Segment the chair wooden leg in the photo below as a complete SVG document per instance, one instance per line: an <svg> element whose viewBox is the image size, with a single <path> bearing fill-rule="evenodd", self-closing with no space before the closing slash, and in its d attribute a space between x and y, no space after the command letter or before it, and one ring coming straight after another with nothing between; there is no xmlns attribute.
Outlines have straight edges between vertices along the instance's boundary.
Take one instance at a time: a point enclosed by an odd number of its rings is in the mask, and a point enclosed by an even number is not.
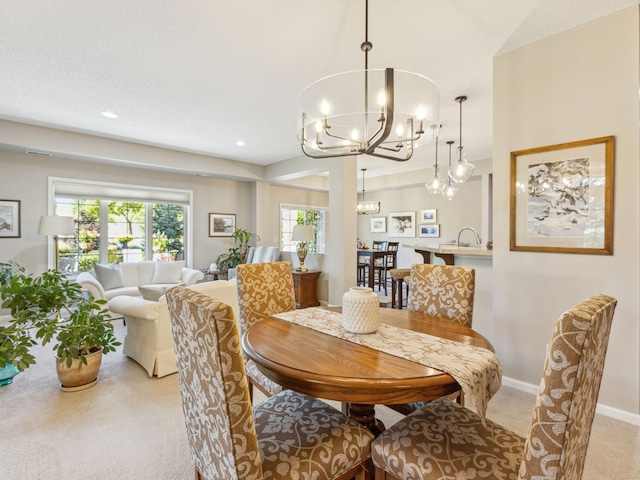
<svg viewBox="0 0 640 480"><path fill-rule="evenodd" d="M385 470L377 466L375 466L375 480L402 480L394 475L385 471Z"/></svg>
<svg viewBox="0 0 640 480"><path fill-rule="evenodd" d="M194 468L195 472L195 480L204 480L197 468L197 467Z"/></svg>

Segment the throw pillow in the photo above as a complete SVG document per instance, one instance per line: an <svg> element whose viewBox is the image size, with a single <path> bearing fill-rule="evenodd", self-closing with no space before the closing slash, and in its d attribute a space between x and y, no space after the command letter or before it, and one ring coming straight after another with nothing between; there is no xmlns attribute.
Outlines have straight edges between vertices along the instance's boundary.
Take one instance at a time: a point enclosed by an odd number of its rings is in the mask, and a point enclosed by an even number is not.
<svg viewBox="0 0 640 480"><path fill-rule="evenodd" d="M171 284L180 283L182 278L182 270L184 266L184 261L170 262L160 262L156 262L155 271L151 283L156 284Z"/></svg>
<svg viewBox="0 0 640 480"><path fill-rule="evenodd" d="M117 264L111 265L94 264L94 269L97 279L105 290L120 288L124 286L122 276Z"/></svg>
<svg viewBox="0 0 640 480"><path fill-rule="evenodd" d="M141 286L137 288L144 299L150 301L159 301L160 297L165 294L169 287L170 286L149 287L151 286Z"/></svg>

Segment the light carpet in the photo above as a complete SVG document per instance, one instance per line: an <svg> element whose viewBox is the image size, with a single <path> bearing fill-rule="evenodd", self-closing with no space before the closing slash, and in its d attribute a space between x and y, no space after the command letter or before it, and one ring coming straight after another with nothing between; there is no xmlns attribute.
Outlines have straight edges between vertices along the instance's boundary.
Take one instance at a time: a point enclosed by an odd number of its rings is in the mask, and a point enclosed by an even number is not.
<svg viewBox="0 0 640 480"><path fill-rule="evenodd" d="M12 385L0 388L1 421L0 428L0 480L54 480L63 479L108 480L112 479L145 480L150 479L193 480L193 469L188 448L176 374L159 379L149 377L144 369L121 353L121 349L104 356L98 383L90 389L71 393L61 391L56 376L52 348L34 348L38 363L17 376ZM597 415L595 421L583 480L617 479L640 479L640 427ZM535 396L503 386L489 404L488 417L524 435L528 425ZM401 416L385 407L377 407L379 417L388 427ZM115 321L117 337L122 340L125 330L122 321ZM263 399L257 392L256 401Z"/></svg>

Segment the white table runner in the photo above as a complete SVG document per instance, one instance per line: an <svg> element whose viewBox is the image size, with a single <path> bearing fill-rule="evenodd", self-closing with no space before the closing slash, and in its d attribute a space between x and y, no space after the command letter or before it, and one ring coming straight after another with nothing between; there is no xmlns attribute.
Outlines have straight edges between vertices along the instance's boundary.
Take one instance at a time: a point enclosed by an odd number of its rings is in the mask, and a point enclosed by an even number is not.
<svg viewBox="0 0 640 480"><path fill-rule="evenodd" d="M481 416L485 417L488 401L500 389L502 374L501 365L495 354L490 350L388 325L382 324L376 332L371 334L356 334L345 331L342 326L342 317L341 313L319 308L309 308L273 315L277 318L368 347L430 367L449 373L460 384L465 396L465 401L474 405Z"/></svg>

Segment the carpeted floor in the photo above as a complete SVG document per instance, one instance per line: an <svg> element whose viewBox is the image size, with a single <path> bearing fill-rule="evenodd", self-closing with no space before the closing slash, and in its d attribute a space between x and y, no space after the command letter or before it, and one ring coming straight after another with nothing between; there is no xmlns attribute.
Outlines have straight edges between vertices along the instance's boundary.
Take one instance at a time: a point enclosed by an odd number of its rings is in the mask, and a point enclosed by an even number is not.
<svg viewBox="0 0 640 480"><path fill-rule="evenodd" d="M118 351L105 356L97 385L85 391L67 393L60 391L56 376L52 349L48 347L36 349L38 364L17 376L12 385L0 388L0 403L2 410L0 460L0 480L48 480L71 479L96 480L149 480L153 479L188 480L193 479L193 469L188 450L176 374L161 379L149 378L141 367ZM616 479L640 479L640 428L602 416L596 416L583 480ZM534 401L534 396L504 386L490 402L488 416L521 434L525 435ZM377 407L378 415L388 426L399 418L398 414L383 407ZM122 340L124 328L121 321L115 321L117 335Z"/></svg>

